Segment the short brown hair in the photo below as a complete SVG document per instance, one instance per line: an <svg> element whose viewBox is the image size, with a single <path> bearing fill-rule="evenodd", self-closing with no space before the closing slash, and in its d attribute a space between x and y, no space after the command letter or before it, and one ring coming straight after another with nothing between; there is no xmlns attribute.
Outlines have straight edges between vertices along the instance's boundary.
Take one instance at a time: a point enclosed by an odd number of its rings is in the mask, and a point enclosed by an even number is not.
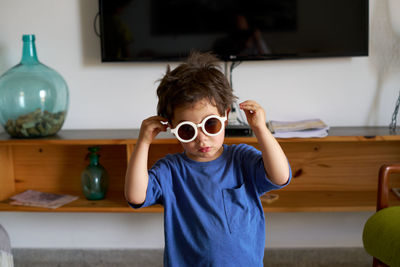
<svg viewBox="0 0 400 267"><path fill-rule="evenodd" d="M174 117L174 110L179 107L187 105L192 105L201 100L208 99L210 103L216 106L220 115L224 115L225 111L230 108L233 102L237 98L233 93L233 91L225 75L221 72L217 57L210 53L206 53L192 52L189 56L186 62L182 63L177 67L171 71L168 64L167 70L157 89L157 95L159 100L157 108L158 115L166 118L171 122Z"/></svg>

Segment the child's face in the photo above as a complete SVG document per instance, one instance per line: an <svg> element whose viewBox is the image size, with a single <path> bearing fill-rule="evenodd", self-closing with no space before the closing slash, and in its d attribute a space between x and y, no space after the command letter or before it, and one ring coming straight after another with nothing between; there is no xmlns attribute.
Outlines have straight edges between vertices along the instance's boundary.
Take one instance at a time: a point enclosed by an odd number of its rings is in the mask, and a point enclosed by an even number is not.
<svg viewBox="0 0 400 267"><path fill-rule="evenodd" d="M225 127L221 133L215 136L209 136L204 133L201 128L198 128L198 134L195 140L188 143L181 143L188 157L193 160L201 162L211 161L217 158L222 154L223 150L222 145L224 141ZM172 121L172 128L176 127L180 122L185 121L189 121L193 122L197 124L201 123L207 116L213 115L224 116L224 114L219 114L217 107L213 105L207 100L202 100L193 104L195 105L189 106L179 107L174 110L174 118Z"/></svg>

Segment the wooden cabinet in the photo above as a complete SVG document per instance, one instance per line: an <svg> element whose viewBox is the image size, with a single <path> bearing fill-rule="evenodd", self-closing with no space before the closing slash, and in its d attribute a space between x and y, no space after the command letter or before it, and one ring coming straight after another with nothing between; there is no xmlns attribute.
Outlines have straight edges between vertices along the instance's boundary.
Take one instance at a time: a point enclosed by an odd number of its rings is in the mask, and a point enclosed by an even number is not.
<svg viewBox="0 0 400 267"><path fill-rule="evenodd" d="M138 130L64 130L52 137L37 139L11 139L4 133L0 134L0 211L39 211L62 212L161 212L163 207L155 206L135 211L129 207L124 199L123 189L126 166L137 139ZM279 194L279 199L271 204L264 203L264 210L270 212L315 211L371 211L375 209L378 171L381 164L400 162L400 135L390 134L386 127L338 127L331 129L328 137L322 138L292 139L279 139L292 167L293 177L291 184L285 188L274 193ZM110 178L109 189L106 199L97 201L90 201L85 199L80 187L80 174L88 163L85 159L88 152L87 146L100 145L100 162L108 170ZM12 206L8 204L8 197L29 189L47 192L77 195L79 199L58 209L49 209L30 207ZM158 159L169 153L181 152L182 148L178 141L169 134L161 134L150 147L149 167ZM246 143L258 147L255 137L226 137L225 144ZM391 179L395 186L400 187L400 179ZM391 202L400 203L392 193Z"/></svg>

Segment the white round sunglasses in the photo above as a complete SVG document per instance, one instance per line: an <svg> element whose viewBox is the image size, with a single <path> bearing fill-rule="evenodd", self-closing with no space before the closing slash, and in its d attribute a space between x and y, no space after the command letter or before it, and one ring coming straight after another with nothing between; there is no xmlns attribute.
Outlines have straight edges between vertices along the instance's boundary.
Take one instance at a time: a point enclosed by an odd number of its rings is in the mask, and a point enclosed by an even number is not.
<svg viewBox="0 0 400 267"><path fill-rule="evenodd" d="M191 142L191 141L195 140L198 134L198 128L201 128L204 133L209 136L214 136L218 135L223 131L224 127L224 123L227 119L227 115L225 113L225 117L221 117L217 115L210 115L203 119L201 123L197 124L190 121L185 121L181 122L174 128L170 130L180 142L185 143Z"/></svg>

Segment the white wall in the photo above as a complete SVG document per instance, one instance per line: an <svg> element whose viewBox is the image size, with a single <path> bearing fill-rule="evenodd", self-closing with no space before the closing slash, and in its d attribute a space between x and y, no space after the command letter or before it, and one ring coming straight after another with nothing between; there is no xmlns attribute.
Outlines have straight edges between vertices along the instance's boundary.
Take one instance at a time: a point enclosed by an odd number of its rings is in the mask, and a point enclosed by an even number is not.
<svg viewBox="0 0 400 267"><path fill-rule="evenodd" d="M166 66L160 63L100 63L100 42L93 30L93 20L98 9L96 0L34 0L0 0L0 74L19 62L22 49L22 34L35 33L39 60L60 72L67 82L70 90L70 105L64 129L103 128L138 128L143 118L154 114L157 101L155 91L157 85L155 81L161 77ZM292 120L319 117L332 126L385 126L389 124L400 86L400 58L399 37L392 29L387 0L370 0L371 11L370 57L244 62L233 73L234 88L240 100L257 99L266 110L268 119L281 120ZM10 233L14 247L109 247L116 248L127 247L135 248L163 247L162 214L68 213L8 213L1 212L0 221ZM280 213L268 214L267 243L268 247L361 246L362 227L370 212L353 213ZM390 13L399 15L400 7L393 5Z"/></svg>
<svg viewBox="0 0 400 267"><path fill-rule="evenodd" d="M1 212L0 217L0 222L9 233L13 248L111 248L115 249L128 248L163 248L164 244L163 225L163 214L159 213L150 214L144 213L31 213ZM329 213L266 213L266 246L276 248L299 247L362 247L361 237L364 223L373 212L358 212L354 213L344 212L333 212Z"/></svg>

